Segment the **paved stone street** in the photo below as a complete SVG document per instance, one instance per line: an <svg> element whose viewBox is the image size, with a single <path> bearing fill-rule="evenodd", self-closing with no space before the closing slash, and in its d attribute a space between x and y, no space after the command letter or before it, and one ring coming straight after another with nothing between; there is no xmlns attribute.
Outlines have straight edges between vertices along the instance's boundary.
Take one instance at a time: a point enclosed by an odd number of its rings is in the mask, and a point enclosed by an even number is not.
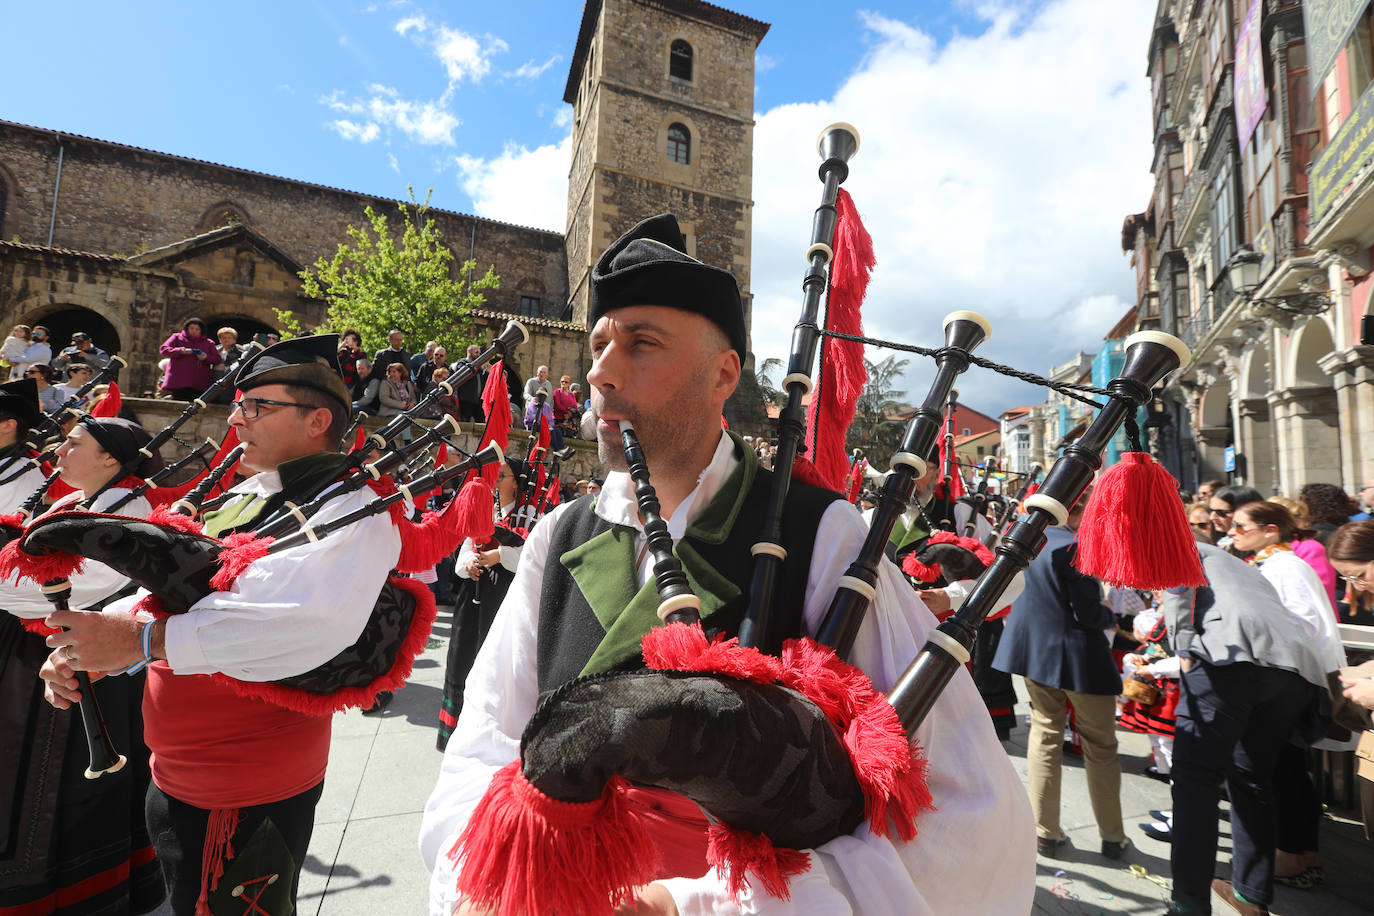
<svg viewBox="0 0 1374 916"><path fill-rule="evenodd" d="M337 716L327 779L300 891L302 916L409 916L426 912L427 875L420 863L416 842L421 813L438 771L441 756L434 746L435 718L440 699L450 614L442 608L428 651L418 660L409 683L382 715L368 718L355 711ZM1146 837L1136 825L1149 821L1149 810L1170 807L1169 787L1140 775L1149 758L1147 738L1121 730L1122 802L1128 833L1134 846L1120 863L1099 856L1099 839L1088 802L1082 762L1066 757L1062 822L1073 846L1061 860L1039 859L1034 914L1162 914L1168 897L1169 846ZM1374 895L1374 846L1366 842L1352 812L1325 818L1320 844L1327 873L1326 885L1305 892L1279 886L1273 912L1279 916L1356 916L1370 913ZM1026 709L1023 692L1017 728L1006 746L1018 771L1025 777ZM1229 831L1222 822L1222 875L1228 867ZM1231 911L1217 903L1218 914Z"/></svg>

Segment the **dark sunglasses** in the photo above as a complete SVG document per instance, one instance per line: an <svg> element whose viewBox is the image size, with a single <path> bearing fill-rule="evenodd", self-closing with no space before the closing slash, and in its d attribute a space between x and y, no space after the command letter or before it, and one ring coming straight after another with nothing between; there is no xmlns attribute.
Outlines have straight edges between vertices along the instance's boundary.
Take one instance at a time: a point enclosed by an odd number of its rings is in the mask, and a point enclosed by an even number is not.
<svg viewBox="0 0 1374 916"><path fill-rule="evenodd" d="M1208 511L1210 515L1217 515L1225 517L1233 514L1234 510L1225 510L1210 508Z"/></svg>

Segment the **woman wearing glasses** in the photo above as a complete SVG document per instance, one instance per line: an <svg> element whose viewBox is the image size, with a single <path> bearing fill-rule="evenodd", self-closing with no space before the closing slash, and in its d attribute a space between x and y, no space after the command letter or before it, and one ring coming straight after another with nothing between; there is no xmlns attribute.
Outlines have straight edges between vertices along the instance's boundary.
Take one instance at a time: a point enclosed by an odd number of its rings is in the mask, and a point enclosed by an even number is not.
<svg viewBox="0 0 1374 916"><path fill-rule="evenodd" d="M1231 540L1228 534L1232 524L1234 513L1237 507L1246 503L1262 501L1264 497L1252 487L1236 485L1223 487L1215 491L1208 500L1209 513L1211 517L1213 542L1217 546L1235 553L1231 546Z"/></svg>
<svg viewBox="0 0 1374 916"><path fill-rule="evenodd" d="M1189 525L1195 539L1208 544L1214 543L1212 517L1206 502L1196 502L1187 507L1187 516Z"/></svg>
<svg viewBox="0 0 1374 916"><path fill-rule="evenodd" d="M1329 538L1328 557L1344 582L1348 602L1353 610L1361 601L1374 597L1374 519L1344 524ZM1374 658L1362 664L1343 669L1340 674L1344 696L1369 710L1374 710ZM1374 779L1368 778L1367 759L1361 759L1360 789L1366 837L1374 840ZM1374 756L1374 731L1365 731L1361 737L1359 751L1361 757Z"/></svg>
<svg viewBox="0 0 1374 916"><path fill-rule="evenodd" d="M1345 668L1345 656L1325 589L1313 568L1295 554L1292 543L1301 539L1310 539L1315 532L1299 528L1291 513L1279 503L1254 501L1237 507L1230 530L1234 550L1253 554L1248 561L1257 566L1289 612L1301 620L1304 630L1329 672ZM1321 812L1320 801L1308 772L1305 747L1290 741L1279 753L1273 780L1277 830L1274 881L1304 890L1325 879L1317 849Z"/></svg>

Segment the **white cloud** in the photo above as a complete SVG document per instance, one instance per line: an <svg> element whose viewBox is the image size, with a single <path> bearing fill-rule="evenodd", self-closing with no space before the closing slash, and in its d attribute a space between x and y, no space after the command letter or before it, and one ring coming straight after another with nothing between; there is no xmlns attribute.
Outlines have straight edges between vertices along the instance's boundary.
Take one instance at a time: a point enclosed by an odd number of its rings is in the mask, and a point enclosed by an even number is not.
<svg viewBox="0 0 1374 916"><path fill-rule="evenodd" d="M1082 348L1092 352L1134 299L1134 279L1119 246L1121 220L1146 206L1152 185L1149 88L1143 70L1154 2L1104 3L1097 0L1057 0L1028 16L986 6L983 33L956 37L944 46L909 24L868 13L859 16L871 42L867 56L828 101L782 106L756 115L752 272L754 349L759 359L786 356L801 302L798 290L813 211L820 200L815 139L818 130L836 119L854 123L863 139L846 184L872 236L878 261L863 314L869 335L929 346L942 344L941 317L958 308L983 312L994 330L979 354L1041 374ZM975 367L959 387L966 403L987 413L1038 400L1043 392ZM923 397L933 374L930 361L914 356L905 379L910 401ZM892 351L870 350L870 358L882 359Z"/></svg>
<svg viewBox="0 0 1374 916"><path fill-rule="evenodd" d="M398 176L401 172L397 158L393 153L388 152L387 157L388 163L390 167Z"/></svg>
<svg viewBox="0 0 1374 916"><path fill-rule="evenodd" d="M428 21L423 15L415 14L404 18L395 23L394 28L397 34L404 36L412 29L423 32L428 26Z"/></svg>
<svg viewBox="0 0 1374 916"><path fill-rule="evenodd" d="M500 156L489 160L468 156L455 157L461 176L460 185L471 198L477 215L510 223L561 232L566 228L567 173L571 155L571 135L559 143L530 149L513 143L507 145Z"/></svg>
<svg viewBox="0 0 1374 916"><path fill-rule="evenodd" d="M480 81L491 69L490 58L509 49L507 43L498 37L487 35L481 40L458 29L440 26L432 40L435 53L443 66L451 83L458 83L465 79Z"/></svg>
<svg viewBox="0 0 1374 916"><path fill-rule="evenodd" d="M333 110L353 116L353 120L335 121L329 125L347 139L366 143L376 138L384 131L398 131L413 141L427 145L455 145L454 132L462 124L461 119L449 111L444 101L419 101L404 99L395 88L374 84L368 87L368 94L366 98L348 99L340 89L321 99L321 103Z"/></svg>
<svg viewBox="0 0 1374 916"><path fill-rule="evenodd" d="M328 123L327 126L334 130L345 140L355 140L364 144L368 143L376 139L380 133L380 127L375 123L360 124L349 120L340 119Z"/></svg>
<svg viewBox="0 0 1374 916"><path fill-rule="evenodd" d="M553 66L562 60L561 55L553 55L541 64L535 64L533 60L528 61L515 70L504 74L510 78L530 80L537 78Z"/></svg>

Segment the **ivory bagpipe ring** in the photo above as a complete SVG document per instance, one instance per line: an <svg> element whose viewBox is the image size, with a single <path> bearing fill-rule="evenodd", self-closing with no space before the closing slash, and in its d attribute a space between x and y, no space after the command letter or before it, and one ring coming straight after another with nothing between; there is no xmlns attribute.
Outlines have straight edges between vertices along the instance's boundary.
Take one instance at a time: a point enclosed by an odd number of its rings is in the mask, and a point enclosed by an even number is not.
<svg viewBox="0 0 1374 916"><path fill-rule="evenodd" d="M850 156L857 154L860 147L860 135L856 128L848 122L834 122L826 127L818 134L817 141L818 154L825 156L823 145L825 137L833 131L840 130L847 132L854 139L854 149Z"/></svg>
<svg viewBox="0 0 1374 916"><path fill-rule="evenodd" d="M891 466L894 471L899 466L905 466L912 469L916 478L924 475L929 466L925 460L909 452L896 452L891 459Z"/></svg>
<svg viewBox="0 0 1374 916"><path fill-rule="evenodd" d="M824 264L829 264L833 259L833 251L830 246L822 242L817 242L810 246L805 253L805 261L810 262L814 254L821 253L824 255Z"/></svg>
<svg viewBox="0 0 1374 916"><path fill-rule="evenodd" d="M1026 498L1023 505L1028 509L1038 508L1052 516L1056 525L1064 525L1068 519L1069 511L1060 501L1042 493L1036 493Z"/></svg>
<svg viewBox="0 0 1374 916"><path fill-rule="evenodd" d="M1169 348L1178 356L1180 366L1187 366L1192 360L1192 354L1187 344L1177 337L1165 332L1149 330L1143 330L1130 335L1123 344L1123 349L1129 348L1133 343L1146 342L1153 342Z"/></svg>
<svg viewBox="0 0 1374 916"><path fill-rule="evenodd" d="M782 380L782 387L785 391L792 383L798 383L802 385L804 389L804 394L812 391L813 387L813 382L810 376L803 373L791 373Z"/></svg>
<svg viewBox="0 0 1374 916"><path fill-rule="evenodd" d="M873 586L859 578L847 575L839 578L836 584L837 589L842 588L848 589L861 595L869 601L873 601L876 596L876 590Z"/></svg>
<svg viewBox="0 0 1374 916"><path fill-rule="evenodd" d="M700 613L701 604L700 599L694 594L687 593L675 596L664 601L659 606L657 612L660 619L666 621L671 613L690 608Z"/></svg>
<svg viewBox="0 0 1374 916"><path fill-rule="evenodd" d="M927 636L928 642L936 644L957 661L958 665L967 665L971 659L969 651L955 639L937 628L929 630Z"/></svg>
<svg viewBox="0 0 1374 916"><path fill-rule="evenodd" d="M786 560L787 552L781 545L769 542L757 542L750 549L751 555L756 556L763 554L771 555L782 561Z"/></svg>
<svg viewBox="0 0 1374 916"><path fill-rule="evenodd" d="M987 318L979 313L968 310L956 310L946 315L942 321L942 328L957 320L966 320L977 324L983 329L984 341L990 337L991 331L991 323Z"/></svg>

